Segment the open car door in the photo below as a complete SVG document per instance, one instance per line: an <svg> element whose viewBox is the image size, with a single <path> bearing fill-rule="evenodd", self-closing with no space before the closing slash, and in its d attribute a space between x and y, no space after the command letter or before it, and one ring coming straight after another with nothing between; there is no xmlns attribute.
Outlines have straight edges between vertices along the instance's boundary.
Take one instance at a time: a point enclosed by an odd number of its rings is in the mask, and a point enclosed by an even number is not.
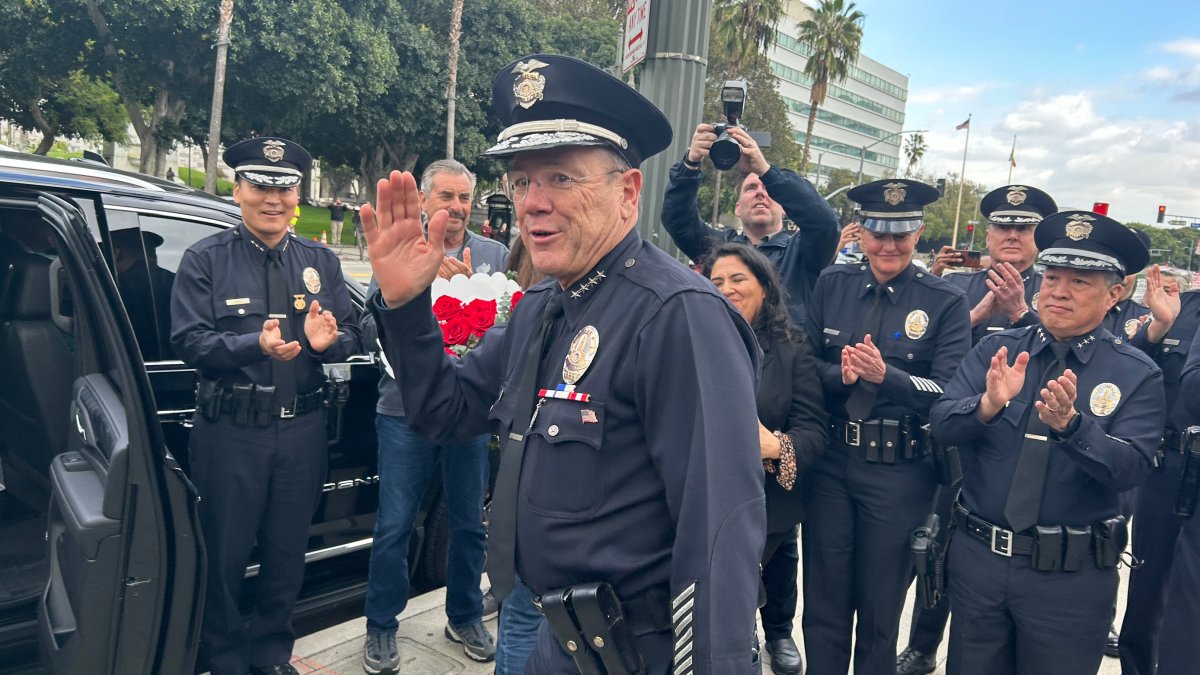
<svg viewBox="0 0 1200 675"><path fill-rule="evenodd" d="M79 674L192 673L198 644L204 577L203 553L196 510L197 494L164 444L154 402L134 333L107 268L81 214L71 203L44 193L38 197L38 210L54 237L57 256L50 265L51 321L58 330L69 333L75 350L62 365L70 385L65 417L59 422L66 427L65 446L50 459L47 534L49 573L38 611L38 627L43 661L53 672Z"/></svg>

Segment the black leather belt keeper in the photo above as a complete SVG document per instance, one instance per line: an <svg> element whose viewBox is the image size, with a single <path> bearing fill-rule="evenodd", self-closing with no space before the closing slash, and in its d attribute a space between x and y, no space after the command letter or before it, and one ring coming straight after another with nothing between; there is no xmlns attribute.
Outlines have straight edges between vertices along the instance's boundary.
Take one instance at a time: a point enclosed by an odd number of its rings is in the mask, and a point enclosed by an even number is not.
<svg viewBox="0 0 1200 675"><path fill-rule="evenodd" d="M671 629L670 600L667 589L651 589L622 603L608 583L599 582L579 585L541 595L539 606L560 646L572 657L582 675L642 675L646 672L643 658L637 646L637 636Z"/></svg>

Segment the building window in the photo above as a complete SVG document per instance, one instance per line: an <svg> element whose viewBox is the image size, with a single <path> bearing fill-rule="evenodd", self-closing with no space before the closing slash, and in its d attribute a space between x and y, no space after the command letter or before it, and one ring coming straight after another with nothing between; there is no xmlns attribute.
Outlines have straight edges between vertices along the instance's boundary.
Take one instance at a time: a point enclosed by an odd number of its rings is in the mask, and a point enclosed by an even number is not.
<svg viewBox="0 0 1200 675"><path fill-rule="evenodd" d="M851 65L848 70L849 77L903 101L907 100L907 90L893 83L887 81L856 66ZM783 32L777 32L776 45L807 58L813 54L810 46Z"/></svg>
<svg viewBox="0 0 1200 675"><path fill-rule="evenodd" d="M811 147L844 155L856 159L860 157L861 148L819 137L814 135L812 138ZM898 169L898 159L893 157L878 153L868 149L862 156L864 160L893 169ZM805 136L803 132L793 132L794 140L803 145Z"/></svg>
<svg viewBox="0 0 1200 675"><path fill-rule="evenodd" d="M904 112L883 105L837 86L830 83L828 90L828 95L843 101L862 108L903 125L904 117ZM811 89L812 81L800 70L772 61L771 66L772 70L778 77Z"/></svg>
<svg viewBox="0 0 1200 675"><path fill-rule="evenodd" d="M817 117L819 121L879 139L895 136L891 139L881 142L899 148L899 137L892 132L875 127L831 112L825 109L818 108ZM790 112L807 117L810 108L810 104L786 97L782 97Z"/></svg>

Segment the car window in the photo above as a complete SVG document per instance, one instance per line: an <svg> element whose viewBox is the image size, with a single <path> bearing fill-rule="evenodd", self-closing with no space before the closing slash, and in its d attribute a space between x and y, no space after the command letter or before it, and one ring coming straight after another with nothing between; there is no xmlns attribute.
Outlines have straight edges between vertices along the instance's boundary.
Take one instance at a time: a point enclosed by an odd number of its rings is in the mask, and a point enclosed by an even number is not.
<svg viewBox="0 0 1200 675"><path fill-rule="evenodd" d="M184 252L194 243L221 230L219 226L182 219L112 210L108 215L113 256L114 275L144 360L148 362L172 360L176 358L170 344L170 299L176 273Z"/></svg>

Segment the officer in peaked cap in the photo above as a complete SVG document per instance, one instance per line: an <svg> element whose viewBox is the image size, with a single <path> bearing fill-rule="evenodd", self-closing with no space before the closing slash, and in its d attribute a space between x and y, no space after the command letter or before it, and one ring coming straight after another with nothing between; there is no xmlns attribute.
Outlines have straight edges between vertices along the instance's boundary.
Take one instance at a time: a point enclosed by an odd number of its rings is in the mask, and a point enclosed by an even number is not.
<svg viewBox="0 0 1200 675"><path fill-rule="evenodd" d="M1058 211L1051 196L1036 188L1022 185L1007 185L988 192L980 201L980 211L988 222L985 243L992 264L990 269L944 275L943 279L964 291L971 311L972 343L976 344L989 334L1010 328L1037 324L1037 296L1042 276L1033 265L1038 250L1034 241L1034 230L1044 217ZM898 656L897 675L912 675L933 670L936 665L936 656L949 616L949 602L944 600L931 609L919 608L907 648ZM946 245L938 254L931 271L937 275L946 264L961 264L964 252ZM941 490L934 510L945 524L951 515L955 490Z"/></svg>
<svg viewBox="0 0 1200 675"><path fill-rule="evenodd" d="M1101 662L1118 580L1116 567L1127 542L1127 526L1119 506L1119 494L1139 486L1149 474L1163 430L1165 411L1162 373L1149 357L1103 327L1103 317L1120 295L1125 275L1138 272L1148 262L1148 251L1133 231L1109 217L1082 211L1067 211L1047 216L1034 231L1041 264L1046 266L1040 290L1040 325L1008 330L984 338L968 355L932 411L933 430L939 441L965 448L964 477L947 564L952 609L949 673L993 674L1019 672L1095 674Z"/></svg>
<svg viewBox="0 0 1200 675"><path fill-rule="evenodd" d="M968 311L963 292L911 263L923 226L924 207L940 197L935 188L913 180L888 179L857 186L847 194L859 204L866 264L830 266L823 271L814 288L805 328L820 360L820 374L833 424L829 449L808 473L807 521L802 531L805 564L803 631L810 672L847 673L852 644L857 673L895 673L897 630L912 569L909 547L910 535L928 516L937 487L930 442L922 429L929 410L970 346ZM857 613L857 634L851 631Z"/></svg>
<svg viewBox="0 0 1200 675"><path fill-rule="evenodd" d="M183 255L173 289L171 342L179 358L198 370L197 409L189 442L191 475L201 495L200 512L209 565L202 637L213 673L296 673L289 663L295 637L290 616L303 579L309 527L327 471L324 363L341 362L359 350L359 328L338 260L326 246L290 234L288 228L299 198L299 184L311 165L310 155L295 142L277 138L253 138L228 147L223 158L235 171L234 199L242 211L243 223L196 242ZM238 609L241 586L256 540L260 566L252 615L247 623Z"/></svg>
<svg viewBox="0 0 1200 675"><path fill-rule="evenodd" d="M518 574L546 616L525 673L600 672L591 662L603 662L608 673L651 673L757 673L755 614L766 525L754 380L761 356L752 332L736 310L704 280L640 237L636 228L642 176L636 166L670 144L671 129L660 111L630 87L582 60L542 53L518 59L496 75L493 104L506 127L487 155L512 158L508 176L523 240L535 266L549 277L527 291L509 324L491 330L478 347L453 363L444 353L428 290L440 263L442 214L431 217L427 241L416 213L416 190L412 176L396 172L379 186L378 208L363 207L363 219L379 293L370 299L389 361L407 374L401 384L415 429L439 444L494 428L504 441L489 530L488 572L498 599L512 591ZM624 621L611 626L612 603L620 603Z"/></svg>
<svg viewBox="0 0 1200 675"><path fill-rule="evenodd" d="M1145 305L1136 301L1132 297L1136 288L1136 274L1126 274L1123 285L1124 290L1117 302L1106 314L1104 324L1107 329L1115 335L1132 339L1144 322L1149 320L1151 310ZM1145 231L1131 228L1148 251L1151 243L1149 236Z"/></svg>

